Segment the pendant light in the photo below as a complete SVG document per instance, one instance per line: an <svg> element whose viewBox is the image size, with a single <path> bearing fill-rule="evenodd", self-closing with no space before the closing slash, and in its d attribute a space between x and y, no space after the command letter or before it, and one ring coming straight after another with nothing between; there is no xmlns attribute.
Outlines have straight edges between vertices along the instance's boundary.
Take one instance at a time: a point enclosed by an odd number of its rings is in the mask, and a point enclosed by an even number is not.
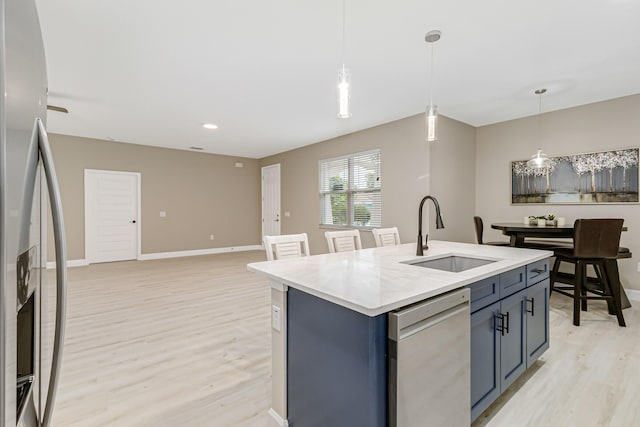
<svg viewBox="0 0 640 427"><path fill-rule="evenodd" d="M426 110L425 122L426 128L426 140L430 142L437 140L438 110L437 105L434 105L433 100L434 61L434 43L438 41L441 37L441 31L437 30L433 30L426 33L425 37L425 41L431 45L431 60L430 83L430 100L429 105Z"/></svg>
<svg viewBox="0 0 640 427"><path fill-rule="evenodd" d="M342 0L342 67L338 70L337 92L338 118L348 118L352 116L350 109L351 87L351 74L349 70L345 65L345 42L346 0Z"/></svg>
<svg viewBox="0 0 640 427"><path fill-rule="evenodd" d="M527 163L528 167L536 169L545 168L549 166L550 160L545 153L543 153L541 149L538 149L536 154L533 155L531 159ZM535 91L534 93L539 96L539 105L538 122L539 142L542 142L542 126L541 122L542 106L542 96L547 90L543 88Z"/></svg>

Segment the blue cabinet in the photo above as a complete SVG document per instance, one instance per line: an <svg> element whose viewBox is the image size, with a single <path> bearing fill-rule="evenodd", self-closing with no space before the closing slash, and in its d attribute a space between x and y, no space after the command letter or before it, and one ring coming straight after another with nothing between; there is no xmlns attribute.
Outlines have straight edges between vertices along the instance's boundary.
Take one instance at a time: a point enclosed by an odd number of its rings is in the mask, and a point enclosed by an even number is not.
<svg viewBox="0 0 640 427"><path fill-rule="evenodd" d="M496 331L496 324L500 310L500 301L475 312L471 316L471 420L477 418L500 394L500 376L499 367L500 335Z"/></svg>
<svg viewBox="0 0 640 427"><path fill-rule="evenodd" d="M288 314L287 319L287 400L289 425L299 427L352 426L385 427L387 414L387 314L370 317L290 287L287 293Z"/></svg>
<svg viewBox="0 0 640 427"><path fill-rule="evenodd" d="M526 309L526 337L527 335L526 347L527 367L531 366L549 346L549 306L550 282L548 278L527 288Z"/></svg>
<svg viewBox="0 0 640 427"><path fill-rule="evenodd" d="M471 292L471 418L472 422L531 365L549 346L549 328L548 305L549 297L548 260L542 260L528 266L510 271L469 285ZM497 282L499 291L498 295L491 291Z"/></svg>
<svg viewBox="0 0 640 427"><path fill-rule="evenodd" d="M500 317L497 322L499 323L496 333L500 333L500 386L502 392L526 370L526 330L525 305L526 289L501 300L500 305Z"/></svg>

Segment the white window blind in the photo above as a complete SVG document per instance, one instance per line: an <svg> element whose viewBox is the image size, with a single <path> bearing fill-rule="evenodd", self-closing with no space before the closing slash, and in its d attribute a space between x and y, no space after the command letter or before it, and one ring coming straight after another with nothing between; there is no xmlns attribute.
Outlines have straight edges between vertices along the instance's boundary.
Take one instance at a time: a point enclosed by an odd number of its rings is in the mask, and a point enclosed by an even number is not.
<svg viewBox="0 0 640 427"><path fill-rule="evenodd" d="M380 171L381 161L380 150L378 149L342 157L319 161L320 178L320 225L369 228L381 226L381 186Z"/></svg>

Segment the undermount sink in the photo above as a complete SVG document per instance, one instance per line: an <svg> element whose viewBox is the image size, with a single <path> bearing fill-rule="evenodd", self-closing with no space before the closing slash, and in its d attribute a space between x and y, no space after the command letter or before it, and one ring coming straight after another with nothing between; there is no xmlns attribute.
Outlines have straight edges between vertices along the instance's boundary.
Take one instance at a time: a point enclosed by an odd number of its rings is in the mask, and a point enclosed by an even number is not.
<svg viewBox="0 0 640 427"><path fill-rule="evenodd" d="M415 266L453 272L460 272L492 263L497 261L493 260L463 256L450 255L439 258L426 260L409 261L405 263Z"/></svg>

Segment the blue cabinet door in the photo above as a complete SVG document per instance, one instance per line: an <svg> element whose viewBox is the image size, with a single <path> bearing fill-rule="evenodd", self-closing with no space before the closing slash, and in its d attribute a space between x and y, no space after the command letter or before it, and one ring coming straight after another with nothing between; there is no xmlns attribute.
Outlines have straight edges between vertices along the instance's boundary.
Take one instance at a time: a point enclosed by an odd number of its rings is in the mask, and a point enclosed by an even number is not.
<svg viewBox="0 0 640 427"><path fill-rule="evenodd" d="M471 323L471 421L475 420L500 394L499 357L499 333L496 332L495 317L499 313L500 302L496 302L472 314L470 319Z"/></svg>
<svg viewBox="0 0 640 427"><path fill-rule="evenodd" d="M504 333L500 331L500 385L501 393L526 370L526 322L525 299L527 290L525 289L501 300L500 305L500 313L503 317L503 321L497 321L505 328Z"/></svg>
<svg viewBox="0 0 640 427"><path fill-rule="evenodd" d="M526 319L527 341L526 345L527 363L527 367L531 366L549 346L549 309L548 305L550 285L549 278L527 288L526 307Z"/></svg>

